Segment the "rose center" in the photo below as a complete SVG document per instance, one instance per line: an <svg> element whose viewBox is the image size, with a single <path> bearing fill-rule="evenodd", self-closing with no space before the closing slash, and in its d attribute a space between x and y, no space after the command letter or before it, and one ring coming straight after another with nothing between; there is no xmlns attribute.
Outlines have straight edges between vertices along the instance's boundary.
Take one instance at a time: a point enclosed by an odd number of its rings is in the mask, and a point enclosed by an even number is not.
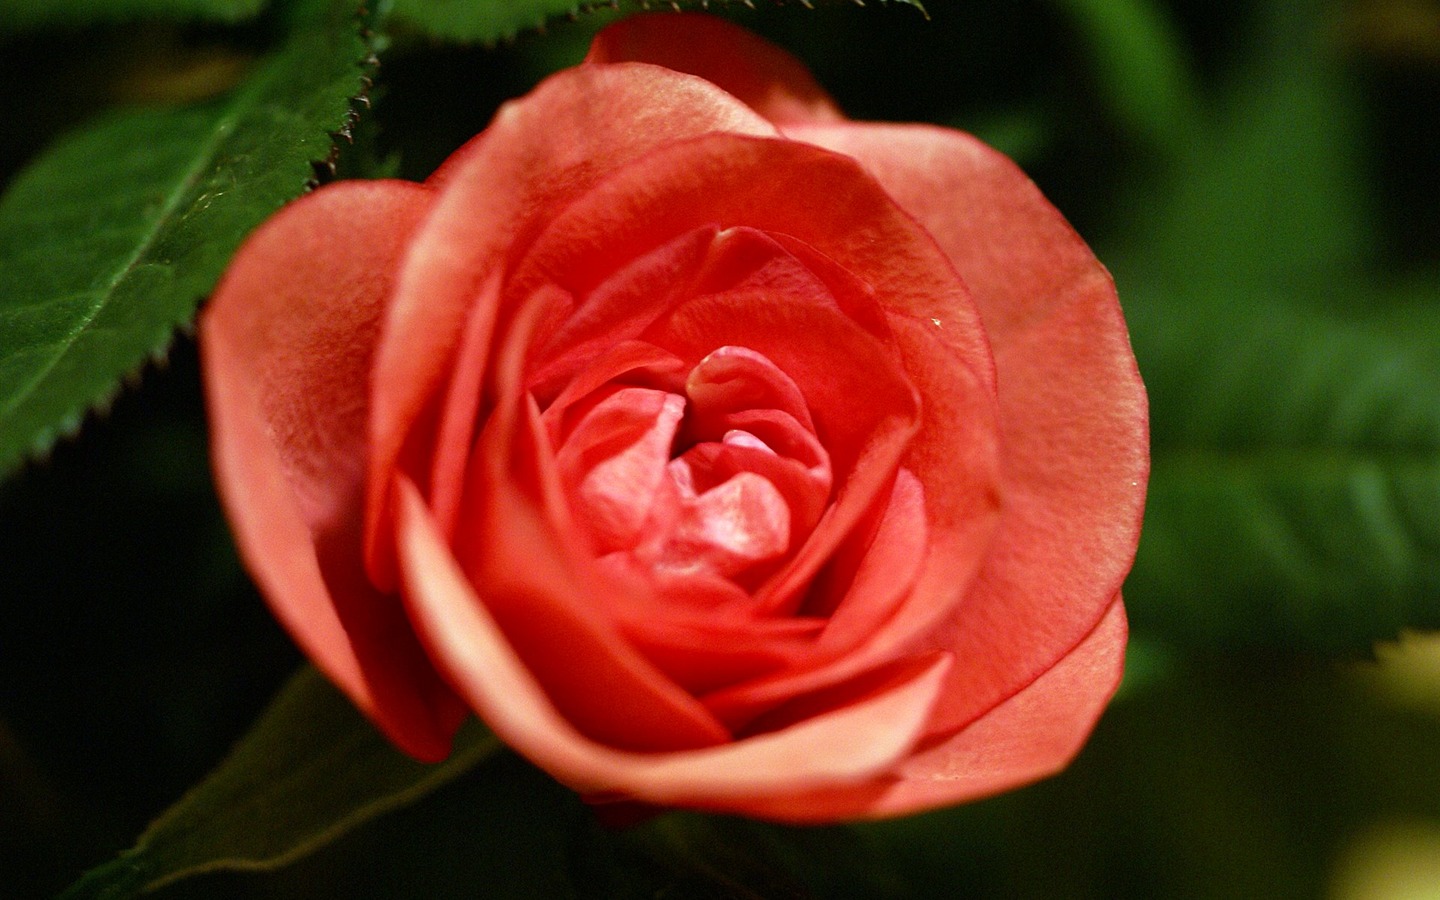
<svg viewBox="0 0 1440 900"><path fill-rule="evenodd" d="M765 357L742 347L719 347L685 372L683 367L626 371L562 410L547 410L547 418L564 420L557 443L557 465L570 506L596 557L610 565L647 574L658 583L722 578L749 588L776 568L812 530L828 502L832 483L830 460L817 435L802 394L791 379Z"/></svg>

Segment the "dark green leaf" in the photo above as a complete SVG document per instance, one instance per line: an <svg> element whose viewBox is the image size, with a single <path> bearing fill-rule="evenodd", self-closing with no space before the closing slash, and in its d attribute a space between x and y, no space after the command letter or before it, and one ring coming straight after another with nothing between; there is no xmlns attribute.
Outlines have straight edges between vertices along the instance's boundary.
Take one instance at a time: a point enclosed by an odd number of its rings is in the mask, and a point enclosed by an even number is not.
<svg viewBox="0 0 1440 900"><path fill-rule="evenodd" d="M1121 261L1185 284L1201 279L1225 288L1269 288L1283 291L1324 289L1338 274L1354 272L1370 251L1359 111L1354 83L1326 41L1331 35L1319 15L1301 15L1291 8L1269 4L1253 34L1257 47L1232 76L1200 129L1185 133L1183 148L1159 178L1137 183L1133 195L1120 204L1128 241Z"/></svg>
<svg viewBox="0 0 1440 900"><path fill-rule="evenodd" d="M126 897L203 872L272 869L303 856L377 816L421 798L501 749L499 741L476 722L462 729L450 759L431 767L415 762L394 749L316 670L307 667L292 679L244 739L209 777L154 822L132 849L88 874L64 895L69 900Z"/></svg>
<svg viewBox="0 0 1440 900"><path fill-rule="evenodd" d="M334 149L330 133L345 128L353 114L351 102L363 89L367 51L353 0L309 0L297 13L290 37L232 94L196 107L136 111L115 115L63 140L21 174L0 201L0 473L11 470L28 454L44 451L60 432L75 428L88 410L114 394L120 378L165 349L175 326L187 323L244 236L278 206L302 192L315 160L326 160Z"/></svg>
<svg viewBox="0 0 1440 900"><path fill-rule="evenodd" d="M596 0L393 0L395 16L407 25L431 36L453 41L489 43L513 37L520 32L541 27L549 20L563 16L572 16L595 9L609 7L609 3ZM732 4L745 4L747 0L668 0L663 6L676 9L722 8ZM635 0L628 0L621 6L637 9L648 5ZM924 9L918 0L893 0L902 3Z"/></svg>
<svg viewBox="0 0 1440 900"><path fill-rule="evenodd" d="M1189 646L1262 646L1316 652L1358 652L1406 627L1440 627L1440 332L1440 307L1422 293L1403 301L1366 269L1370 251L1353 87L1321 47L1320 17L1265 7L1252 57L1240 66L1213 123L1198 133L1165 182L1151 185L1131 206L1126 241L1103 256L1113 265L1151 401L1154 464L1139 557L1126 590L1135 625Z"/></svg>
<svg viewBox="0 0 1440 900"><path fill-rule="evenodd" d="M1154 145L1169 147L1190 137L1196 111L1192 71L1173 23L1153 0L1053 0L1071 18L1089 50L1090 66L1098 87L1113 112L1128 129Z"/></svg>
<svg viewBox="0 0 1440 900"><path fill-rule="evenodd" d="M0 32L21 30L44 26L77 26L105 22L129 21L145 18L156 18L185 21L200 20L223 22L236 22L251 18L267 5L267 0L0 0Z"/></svg>
<svg viewBox="0 0 1440 900"><path fill-rule="evenodd" d="M1147 373L1153 408L1153 470L1141 551L1127 589L1134 622L1196 645L1286 646L1325 651L1357 651L1406 627L1440 627L1440 341L1440 309L1432 304L1388 304L1377 311L1341 315L1272 302L1222 304L1172 293L1162 304L1136 290L1129 307L1142 371Z"/></svg>
<svg viewBox="0 0 1440 900"><path fill-rule="evenodd" d="M432 36L455 41L489 43L510 38L522 31L539 28L550 18L577 13L580 5L576 0L394 0L394 15L407 25Z"/></svg>

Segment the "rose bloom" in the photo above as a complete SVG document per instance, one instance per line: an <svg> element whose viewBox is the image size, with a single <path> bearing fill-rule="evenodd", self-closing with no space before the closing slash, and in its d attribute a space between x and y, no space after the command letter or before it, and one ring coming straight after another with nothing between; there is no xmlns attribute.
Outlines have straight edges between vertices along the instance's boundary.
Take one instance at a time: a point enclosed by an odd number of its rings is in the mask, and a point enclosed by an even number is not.
<svg viewBox="0 0 1440 900"><path fill-rule="evenodd" d="M586 61L502 107L487 130L456 152L427 182L337 182L285 207L243 245L200 322L217 483L244 561L277 615L308 655L394 743L422 761L442 759L462 718L474 711L511 747L593 802L620 800L798 821L888 817L988 795L1057 772L1078 750L1119 681L1127 628L1119 591L1136 549L1148 464L1146 402L1110 276L1016 165L968 135L939 127L849 122L793 58L730 24L700 15L658 14L625 20L599 35Z"/></svg>

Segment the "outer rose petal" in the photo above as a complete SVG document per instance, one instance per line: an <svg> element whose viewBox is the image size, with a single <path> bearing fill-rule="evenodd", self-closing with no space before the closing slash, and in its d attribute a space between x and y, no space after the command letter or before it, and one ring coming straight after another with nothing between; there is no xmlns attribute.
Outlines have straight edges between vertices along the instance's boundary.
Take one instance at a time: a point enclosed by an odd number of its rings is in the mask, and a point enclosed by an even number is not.
<svg viewBox="0 0 1440 900"><path fill-rule="evenodd" d="M597 35L584 62L588 63L645 62L702 77L734 96L777 125L844 121L844 116L803 65L785 51L747 31L722 19L696 14L631 17L609 26Z"/></svg>
<svg viewBox="0 0 1440 900"><path fill-rule="evenodd" d="M426 660L398 604L375 591L364 577L360 555L369 367L393 273L414 226L430 207L432 192L405 182L342 182L294 202L259 229L240 250L201 319L201 344L217 481L243 557L273 609L309 656L398 744L421 759L442 759L463 709Z"/></svg>
<svg viewBox="0 0 1440 900"><path fill-rule="evenodd" d="M891 772L862 785L799 793L781 793L756 801L748 811L753 815L798 822L816 822L897 816L987 797L1053 775L1070 762L1088 736L1122 677L1127 625L1121 598L1117 594L1094 630L1052 668L955 735L904 760Z"/></svg>
<svg viewBox="0 0 1440 900"><path fill-rule="evenodd" d="M850 124L790 129L789 135L853 156L938 240L970 287L996 355L1004 508L991 553L957 618L933 640L968 662L955 670L932 728L942 732L965 724L1045 671L1095 627L1129 570L1137 544L1149 465L1146 399L1111 279L1081 239L1013 162L964 133L928 126Z"/></svg>
<svg viewBox="0 0 1440 900"><path fill-rule="evenodd" d="M397 482L398 541L404 598L429 650L467 700L508 744L575 789L593 796L612 794L625 799L743 813L756 811L771 794L862 783L894 767L911 751L952 661L948 654L925 654L895 671L890 683L840 709L764 735L717 746L669 753L621 752L583 737L558 713L517 656L456 563L416 489L402 476Z"/></svg>

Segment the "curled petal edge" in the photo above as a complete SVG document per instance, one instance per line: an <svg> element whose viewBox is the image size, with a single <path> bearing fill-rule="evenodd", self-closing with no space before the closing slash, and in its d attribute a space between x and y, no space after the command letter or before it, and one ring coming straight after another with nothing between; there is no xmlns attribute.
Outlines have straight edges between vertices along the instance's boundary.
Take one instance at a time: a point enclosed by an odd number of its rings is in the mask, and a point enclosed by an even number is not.
<svg viewBox="0 0 1440 900"><path fill-rule="evenodd" d="M1095 628L1073 649L1039 677L948 738L927 745L882 776L860 785L818 791L778 793L756 802L747 812L759 816L798 823L820 823L841 820L883 819L981 799L1037 782L1064 769L1082 748L1121 680L1128 627L1123 606L1118 593Z"/></svg>
<svg viewBox="0 0 1440 900"><path fill-rule="evenodd" d="M844 121L844 115L804 66L784 50L725 20L700 14L631 17L607 27L597 35L584 62L588 65L629 61L653 64L704 78L734 96L775 124Z"/></svg>
<svg viewBox="0 0 1440 900"><path fill-rule="evenodd" d="M217 488L228 511L239 552L276 616L315 663L399 746L422 761L444 759L464 710L430 666L398 607L367 583L358 551L365 448L366 372L387 299L394 264L434 195L422 186L400 181L339 182L288 205L245 242L200 319L201 357L211 425L211 450Z"/></svg>
<svg viewBox="0 0 1440 900"><path fill-rule="evenodd" d="M455 688L503 740L561 781L584 794L742 813L756 812L766 796L863 783L895 766L908 756L921 734L953 659L948 653L933 653L919 660L886 690L838 710L771 733L713 747L677 752L628 753L597 744L578 732L559 715L509 645L446 546L418 490L403 477L397 480L398 546L403 594L411 619L436 662L446 672Z"/></svg>
<svg viewBox="0 0 1440 900"><path fill-rule="evenodd" d="M937 713L938 734L961 726L1050 667L1105 616L1132 564L1141 524L1149 466L1146 398L1112 280L1082 239L1015 163L970 135L934 126L861 123L787 128L786 136L853 157L936 241L966 280L993 350L998 379L1002 512L988 555L962 611L936 638L972 664L957 667Z"/></svg>

